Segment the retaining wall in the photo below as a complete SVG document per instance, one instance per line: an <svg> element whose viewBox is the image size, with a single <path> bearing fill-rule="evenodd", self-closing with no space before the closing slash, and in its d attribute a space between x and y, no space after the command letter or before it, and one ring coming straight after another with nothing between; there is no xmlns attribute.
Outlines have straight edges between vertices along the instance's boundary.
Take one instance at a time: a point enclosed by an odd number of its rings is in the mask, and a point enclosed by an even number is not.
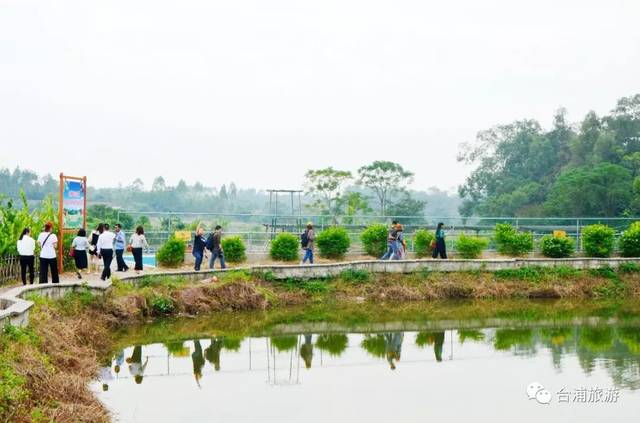
<svg viewBox="0 0 640 423"><path fill-rule="evenodd" d="M572 258L562 259L532 258L530 259L496 259L464 260L460 259L442 260L425 259L421 260L387 261L371 260L309 265L262 265L220 270L221 269L194 271L171 271L151 273L146 275L128 275L121 278L122 281L135 284L150 276L179 276L194 280L200 280L218 273L242 270L253 272L269 273L274 280L295 279L312 279L336 276L346 270L362 270L372 273L409 273L425 271L444 272L479 271L493 271L531 266L549 267L566 266L578 269L591 269L609 266L615 268L624 263L640 264L640 258ZM82 287L86 287L97 293L103 294L111 287L111 281L87 284L80 282L65 282L58 284L26 285L14 288L0 295L0 328L9 323L16 326L25 326L28 322L28 313L34 302L25 299L32 292L52 298L59 298Z"/></svg>

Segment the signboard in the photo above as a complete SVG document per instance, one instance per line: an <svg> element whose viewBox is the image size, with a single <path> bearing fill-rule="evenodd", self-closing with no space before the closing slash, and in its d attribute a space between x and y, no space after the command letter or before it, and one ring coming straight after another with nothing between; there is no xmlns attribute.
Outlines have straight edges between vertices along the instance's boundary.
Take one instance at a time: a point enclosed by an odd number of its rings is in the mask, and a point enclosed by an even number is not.
<svg viewBox="0 0 640 423"><path fill-rule="evenodd" d="M63 227L66 229L79 229L84 227L85 201L85 187L83 181L65 179L62 181L63 185L63 195L62 199L63 207Z"/></svg>
<svg viewBox="0 0 640 423"><path fill-rule="evenodd" d="M58 268L63 272L64 240L64 236L65 232L74 232L81 228L85 228L86 224L86 203L87 199L86 192L86 177L80 177L68 176L61 173L59 183L58 238Z"/></svg>

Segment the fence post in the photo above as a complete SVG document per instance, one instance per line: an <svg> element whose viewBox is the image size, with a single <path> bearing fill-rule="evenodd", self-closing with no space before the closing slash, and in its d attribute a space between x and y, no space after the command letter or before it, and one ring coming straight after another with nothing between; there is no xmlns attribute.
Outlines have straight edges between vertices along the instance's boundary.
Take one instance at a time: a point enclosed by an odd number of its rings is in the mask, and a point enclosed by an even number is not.
<svg viewBox="0 0 640 423"><path fill-rule="evenodd" d="M580 219L576 219L576 250L581 253L582 249L580 235Z"/></svg>

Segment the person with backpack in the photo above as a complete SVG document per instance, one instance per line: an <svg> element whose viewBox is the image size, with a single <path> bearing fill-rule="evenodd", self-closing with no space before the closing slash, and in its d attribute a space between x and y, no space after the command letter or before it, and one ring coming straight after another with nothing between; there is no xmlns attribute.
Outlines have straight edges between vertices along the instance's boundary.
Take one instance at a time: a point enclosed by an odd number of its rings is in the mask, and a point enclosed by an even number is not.
<svg viewBox="0 0 640 423"><path fill-rule="evenodd" d="M226 266L223 249L221 243L222 232L222 228L220 225L216 225L213 231L209 236L206 242L206 246L211 252L211 257L209 261L209 268L213 269L215 265L215 261L218 257L220 260L221 269L225 269Z"/></svg>
<svg viewBox="0 0 640 423"><path fill-rule="evenodd" d="M396 242L397 254L393 258L397 260L402 260L406 259L406 242L403 231L404 229L402 224L399 224L396 226L397 230L397 238Z"/></svg>
<svg viewBox="0 0 640 423"><path fill-rule="evenodd" d="M306 229L301 236L301 245L305 253L302 262L304 265L308 260L311 265L314 263L314 248L315 234L312 223L310 222L306 225Z"/></svg>
<svg viewBox="0 0 640 423"><path fill-rule="evenodd" d="M398 255L397 241L398 235L397 227L398 225L398 221L394 220L391 225L388 231L387 244L387 250L384 255L379 260L387 260L393 257L393 259L397 259Z"/></svg>
<svg viewBox="0 0 640 423"><path fill-rule="evenodd" d="M435 248L433 249L432 258L436 259L439 255L441 259L447 259L446 247L445 238L445 233L443 229L444 223L440 222L437 226L435 234Z"/></svg>
<svg viewBox="0 0 640 423"><path fill-rule="evenodd" d="M203 236L204 231L202 227L197 227L195 235L193 244L192 253L195 259L195 263L194 268L195 271L199 271L204 257L206 241Z"/></svg>

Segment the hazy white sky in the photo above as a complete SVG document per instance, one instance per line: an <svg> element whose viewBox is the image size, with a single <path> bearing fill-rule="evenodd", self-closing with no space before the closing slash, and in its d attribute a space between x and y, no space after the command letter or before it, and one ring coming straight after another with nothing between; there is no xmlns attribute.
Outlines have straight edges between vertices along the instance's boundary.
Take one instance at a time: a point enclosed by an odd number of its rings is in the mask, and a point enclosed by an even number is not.
<svg viewBox="0 0 640 423"><path fill-rule="evenodd" d="M140 176L148 186L155 175L162 175L173 185L180 178L213 186L234 180L239 186L299 188L305 169L329 166L353 170L377 158L397 161L416 173L414 188L454 188L470 171L455 161L459 143L475 139L476 131L520 118L536 118L548 126L555 108L566 106L571 121L577 121L591 108L602 114L613 108L616 98L640 92L640 0L467 0L463 1L389 0L182 0L178 1L140 0L0 0L0 167L21 167L43 172L87 175L90 183L99 186L125 184Z"/></svg>

